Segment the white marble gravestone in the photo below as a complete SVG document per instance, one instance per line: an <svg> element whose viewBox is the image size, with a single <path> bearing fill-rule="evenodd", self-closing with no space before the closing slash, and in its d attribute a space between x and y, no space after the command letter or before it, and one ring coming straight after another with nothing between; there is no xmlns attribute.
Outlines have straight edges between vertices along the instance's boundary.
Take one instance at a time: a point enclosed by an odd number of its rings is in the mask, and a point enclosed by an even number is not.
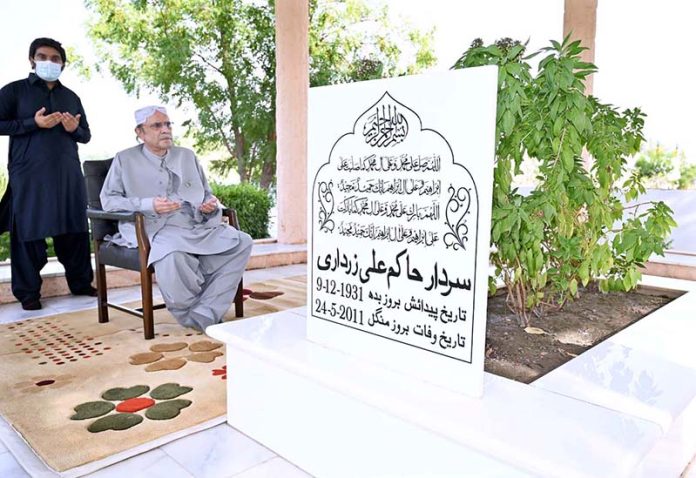
<svg viewBox="0 0 696 478"><path fill-rule="evenodd" d="M454 390L477 396L482 393L491 203L493 169L497 71L493 66L445 73L315 88L310 91L308 189L310 240L308 295L308 339L367 359Z"/></svg>

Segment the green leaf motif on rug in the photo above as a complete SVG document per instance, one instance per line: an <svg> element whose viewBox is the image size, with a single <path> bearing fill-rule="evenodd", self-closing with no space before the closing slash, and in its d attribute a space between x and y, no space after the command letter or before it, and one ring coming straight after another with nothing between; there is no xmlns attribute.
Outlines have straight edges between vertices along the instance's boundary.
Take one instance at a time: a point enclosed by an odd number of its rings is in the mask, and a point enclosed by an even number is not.
<svg viewBox="0 0 696 478"><path fill-rule="evenodd" d="M126 413L118 413L120 414L111 415L101 418L89 425L88 430L93 433L97 433L108 430L124 430L132 427L140 423L144 420L142 416L136 414Z"/></svg>
<svg viewBox="0 0 696 478"><path fill-rule="evenodd" d="M87 402L74 407L75 414L69 418L72 420L81 420L98 417L106 414L113 410L115 407L114 403L103 401L93 401L91 402Z"/></svg>
<svg viewBox="0 0 696 478"><path fill-rule="evenodd" d="M192 404L192 400L179 399L175 398L193 391L193 387L181 385L177 383L166 383L158 386L150 391L150 387L145 385L138 385L130 387L118 387L109 389L102 394L102 398L110 401L93 401L80 404L74 407L75 414L69 418L73 420L83 420L92 418L101 417L88 426L87 430L92 433L98 433L109 430L119 431L128 429L143 422L143 416L137 412L144 412L145 417L151 420L170 420L180 415L181 411ZM145 397L137 398L149 391L150 398ZM117 413L110 414L115 408Z"/></svg>
<svg viewBox="0 0 696 478"><path fill-rule="evenodd" d="M108 390L101 395L104 400L125 400L137 397L146 393L151 389L145 385L137 385L129 388L116 387Z"/></svg>
<svg viewBox="0 0 696 478"><path fill-rule="evenodd" d="M177 383L167 383L154 388L150 394L153 399L160 400L167 400L172 399L192 391L192 387L181 386Z"/></svg>
<svg viewBox="0 0 696 478"><path fill-rule="evenodd" d="M145 414L148 419L155 420L168 420L174 418L179 415L181 410L191 405L191 400L177 399L175 400L170 400L163 402L157 404L146 411Z"/></svg>

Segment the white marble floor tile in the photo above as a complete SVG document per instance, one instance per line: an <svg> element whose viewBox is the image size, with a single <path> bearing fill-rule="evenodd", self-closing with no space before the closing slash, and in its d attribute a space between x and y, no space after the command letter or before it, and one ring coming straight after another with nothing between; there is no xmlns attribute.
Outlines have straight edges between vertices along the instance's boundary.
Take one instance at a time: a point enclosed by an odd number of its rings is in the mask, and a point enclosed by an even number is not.
<svg viewBox="0 0 696 478"><path fill-rule="evenodd" d="M26 311L22 309L21 304L17 303L11 303L0 306L0 323L8 323L23 320L48 316L58 313L58 310L45 304L42 309L35 311Z"/></svg>
<svg viewBox="0 0 696 478"><path fill-rule="evenodd" d="M94 297L76 296L78 297L68 296L60 297L45 299L41 300L44 305L61 312L64 312L88 309L92 308L96 310L97 304L97 299Z"/></svg>
<svg viewBox="0 0 696 478"><path fill-rule="evenodd" d="M193 476L168 455L158 448L133 457L97 471L86 476L90 478L190 478Z"/></svg>
<svg viewBox="0 0 696 478"><path fill-rule="evenodd" d="M312 476L296 467L287 461L279 457L276 457L241 473L234 475L234 478L311 478Z"/></svg>
<svg viewBox="0 0 696 478"><path fill-rule="evenodd" d="M274 453L239 432L226 424L222 424L209 429L183 438L165 445L160 448L190 472L195 478L215 478L228 477L253 467L276 456Z"/></svg>
<svg viewBox="0 0 696 478"><path fill-rule="evenodd" d="M19 478L30 477L7 450L6 452L0 453L0 477L5 478Z"/></svg>

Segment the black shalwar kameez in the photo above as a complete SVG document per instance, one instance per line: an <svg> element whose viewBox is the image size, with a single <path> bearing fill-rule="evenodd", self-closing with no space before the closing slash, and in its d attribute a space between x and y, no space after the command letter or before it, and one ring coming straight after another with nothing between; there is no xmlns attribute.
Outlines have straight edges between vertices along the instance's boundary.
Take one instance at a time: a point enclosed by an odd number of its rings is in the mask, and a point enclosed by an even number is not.
<svg viewBox="0 0 696 478"><path fill-rule="evenodd" d="M93 276L90 260L88 228L86 216L86 189L80 166L77 143L87 143L92 136L79 96L57 81L51 90L45 82L32 72L28 78L10 83L0 90L0 134L10 136L8 161L9 185L0 203L0 233L9 231L11 236L12 293L23 303L37 301L40 295L41 282L40 271L47 261L45 239L52 236L57 257L66 269L66 279L72 293L80 293L90 289ZM79 126L73 133L66 132L61 122L52 128L39 128L34 119L35 113L44 106L46 115L56 112L80 114Z"/></svg>

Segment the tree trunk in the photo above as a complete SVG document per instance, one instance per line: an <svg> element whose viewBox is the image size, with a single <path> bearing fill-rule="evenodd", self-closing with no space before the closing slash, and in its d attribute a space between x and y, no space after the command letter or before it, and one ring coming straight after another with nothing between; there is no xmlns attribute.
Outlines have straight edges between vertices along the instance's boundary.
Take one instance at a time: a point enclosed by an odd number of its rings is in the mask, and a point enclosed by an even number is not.
<svg viewBox="0 0 696 478"><path fill-rule="evenodd" d="M248 182L248 172L246 167L245 154L245 138L243 133L239 129L235 127L234 129L235 143L235 157L237 161L237 172L239 176L241 182Z"/></svg>
<svg viewBox="0 0 696 478"><path fill-rule="evenodd" d="M274 182L276 171L276 130L273 126L267 136L268 143L273 145L272 151L269 157L264 160L264 162L260 179L260 187L268 191ZM275 118L273 122L275 125Z"/></svg>
<svg viewBox="0 0 696 478"><path fill-rule="evenodd" d="M268 157L264 162L260 179L260 187L266 190L269 190L273 183L274 178L275 174L275 161Z"/></svg>

